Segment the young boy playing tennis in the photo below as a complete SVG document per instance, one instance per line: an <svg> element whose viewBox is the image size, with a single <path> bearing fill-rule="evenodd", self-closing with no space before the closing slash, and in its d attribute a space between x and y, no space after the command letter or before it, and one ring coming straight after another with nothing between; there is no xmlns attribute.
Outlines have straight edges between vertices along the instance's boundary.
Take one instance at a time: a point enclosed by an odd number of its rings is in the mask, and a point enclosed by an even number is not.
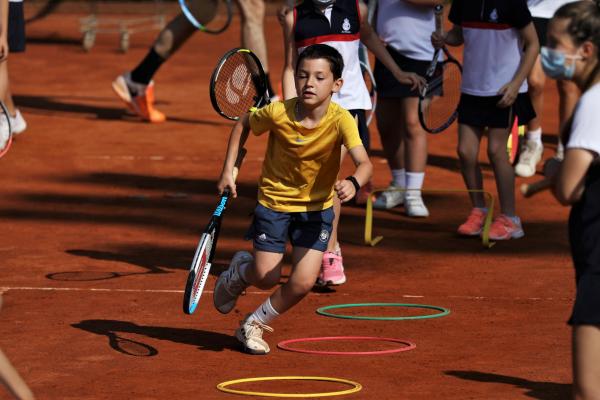
<svg viewBox="0 0 600 400"><path fill-rule="evenodd" d="M273 331L268 325L273 319L299 302L312 288L319 273L322 258L331 234L334 216L333 199L336 195L342 203L351 200L362 185L369 181L372 173L372 166L360 139L355 121L351 114L331 100L333 94L338 92L342 86L343 59L337 50L327 45L317 44L308 47L298 58L295 75L295 84L298 97L281 102L276 102L242 117L232 131L225 162L218 185L219 193L229 188L235 198L237 192L232 169L244 139L243 130L251 129L258 136L270 130L268 146L259 183L258 203L247 238L253 238L254 256L245 251L236 252L229 267L217 280L214 292L214 306L222 313L229 313L234 307L238 296L250 285L267 290L279 284L283 257L287 240L292 243L292 272L288 281L274 291L265 302L243 320L235 335L242 344L245 351L254 354L267 354L270 346L262 339L263 331ZM343 180L337 180L340 164L342 144L347 148L356 166L354 174Z"/></svg>
<svg viewBox="0 0 600 400"><path fill-rule="evenodd" d="M397 80L414 89L424 84L424 79L411 72L405 72L397 66L394 60L367 21L368 7L360 0L307 0L296 6L293 11L286 14L283 22L285 54L285 61L283 73L283 90L284 100L297 96L294 83L294 69L298 55L310 44L325 44L335 48L342 55L345 67L343 72L344 86L334 95L333 100L352 114L356 119L361 140L368 151L369 146L369 132L366 123L365 110L372 108L370 97L361 70L359 56L359 45L362 41L378 60L388 66L393 80ZM346 281L343 264L343 260L337 234L341 207L339 201L334 198L334 208L336 215L329 244L322 261L322 266L317 285L340 285Z"/></svg>
<svg viewBox="0 0 600 400"><path fill-rule="evenodd" d="M557 10L548 26L548 47L542 48L541 59L543 69L551 78L568 80L575 83L582 93L571 121L566 124L562 139L566 148L564 159L558 168L556 159L551 159L545 170L546 176L555 182L554 194L562 205L572 205L569 221L569 231L571 251L576 274L576 298L569 324L573 327L573 398L577 400L594 400L600 398L600 290L600 173L600 0L575 2L564 5Z"/></svg>

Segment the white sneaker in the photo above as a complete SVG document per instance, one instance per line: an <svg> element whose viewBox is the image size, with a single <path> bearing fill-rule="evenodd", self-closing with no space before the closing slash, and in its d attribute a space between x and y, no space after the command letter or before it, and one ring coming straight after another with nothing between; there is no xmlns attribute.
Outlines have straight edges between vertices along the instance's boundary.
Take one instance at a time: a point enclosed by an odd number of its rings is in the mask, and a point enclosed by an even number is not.
<svg viewBox="0 0 600 400"><path fill-rule="evenodd" d="M519 159L518 163L515 168L515 172L518 176L523 177L530 177L535 175L536 169L537 164L541 161L543 152L543 144L537 142L533 140L527 140L525 144L522 149Z"/></svg>
<svg viewBox="0 0 600 400"><path fill-rule="evenodd" d="M10 131L11 127L10 127L6 117L3 113L0 116L0 154L4 152L8 147L10 143L9 144L10 136Z"/></svg>
<svg viewBox="0 0 600 400"><path fill-rule="evenodd" d="M10 121L12 129L13 135L17 135L21 133L26 130L27 126L27 124L25 120L19 110L17 109L14 117L10 116Z"/></svg>
<svg viewBox="0 0 600 400"><path fill-rule="evenodd" d="M229 313L235 306L238 297L241 295L248 285L240 278L239 269L240 265L253 261L253 257L248 251L240 251L235 253L231 261L229 268L220 275L216 282L213 294L213 302L216 309L223 314Z"/></svg>
<svg viewBox="0 0 600 400"><path fill-rule="evenodd" d="M418 192L407 192L404 202L405 211L407 216L412 217L424 218L429 216L429 212L423 201L420 191Z"/></svg>
<svg viewBox="0 0 600 400"><path fill-rule="evenodd" d="M248 321L251 314L248 314L244 320L242 321L240 326L235 333L236 337L242 344L244 352L255 355L264 355L270 352L269 344L262 338L263 331L273 332L272 328L256 320Z"/></svg>
<svg viewBox="0 0 600 400"><path fill-rule="evenodd" d="M404 203L405 192L396 190L393 189L399 189L399 186L390 185L387 189L378 196L373 204L373 208L385 210L393 208Z"/></svg>

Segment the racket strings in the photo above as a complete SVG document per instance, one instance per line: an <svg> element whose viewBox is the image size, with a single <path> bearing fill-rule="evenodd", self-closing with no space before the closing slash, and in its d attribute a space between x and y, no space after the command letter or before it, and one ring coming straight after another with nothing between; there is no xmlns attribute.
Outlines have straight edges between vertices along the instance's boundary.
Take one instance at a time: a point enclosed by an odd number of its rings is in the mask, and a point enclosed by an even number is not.
<svg viewBox="0 0 600 400"><path fill-rule="evenodd" d="M423 112L425 125L432 130L437 130L450 124L456 116L457 106L459 102L461 94L461 72L459 66L451 62L445 63L438 73L428 82L427 91L427 96L429 100L426 104L426 108Z"/></svg>
<svg viewBox="0 0 600 400"><path fill-rule="evenodd" d="M261 86L262 78L260 68L251 56L242 52L237 52L230 56L222 66L216 79L215 84L215 95L219 109L225 114L229 116L239 116L245 113L256 104L264 91Z"/></svg>

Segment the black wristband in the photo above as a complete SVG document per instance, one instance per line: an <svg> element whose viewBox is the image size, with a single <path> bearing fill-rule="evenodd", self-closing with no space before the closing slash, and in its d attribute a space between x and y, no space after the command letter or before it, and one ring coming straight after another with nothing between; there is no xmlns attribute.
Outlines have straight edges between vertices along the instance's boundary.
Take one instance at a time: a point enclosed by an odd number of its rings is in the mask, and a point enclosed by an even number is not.
<svg viewBox="0 0 600 400"><path fill-rule="evenodd" d="M354 186L355 188L355 192L358 193L358 190L359 192L361 186L360 185L355 177L351 175L351 176L346 177L345 180L347 180L351 182Z"/></svg>

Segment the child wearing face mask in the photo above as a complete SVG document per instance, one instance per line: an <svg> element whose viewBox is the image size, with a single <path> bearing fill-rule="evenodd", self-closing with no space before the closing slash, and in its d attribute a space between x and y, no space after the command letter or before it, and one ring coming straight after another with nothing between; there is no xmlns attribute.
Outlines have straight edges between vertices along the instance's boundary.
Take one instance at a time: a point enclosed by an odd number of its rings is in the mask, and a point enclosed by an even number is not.
<svg viewBox="0 0 600 400"><path fill-rule="evenodd" d="M445 45L458 46L464 43L464 69L461 89L462 93L458 109L459 137L458 150L463 178L468 190L483 190L482 173L478 158L481 138L487 127L488 137L487 153L493 169L500 201L501 213L495 217L489 232L490 240L516 239L524 236L520 218L516 215L514 187L515 173L509 161L506 149L507 139L515 117L522 123L526 123L536 115L528 95L526 79L532 68L539 51L539 45L526 0L453 0L449 17L454 26L446 35L432 34L432 42L437 49ZM482 193L471 192L470 196L473 207L467 219L458 229L459 234L467 236L477 236L481 234L487 211Z"/></svg>
<svg viewBox="0 0 600 400"><path fill-rule="evenodd" d="M600 399L600 157L600 0L569 3L558 9L548 26L548 46L542 48L541 55L542 66L546 74L553 78L573 81L582 92L582 96L577 104L572 118L566 125L561 137L566 149L562 163L552 159L545 167L545 175L554 181L553 194L562 205L572 205L569 221L569 236L576 277L576 298L569 324L573 327L573 354L574 400Z"/></svg>

